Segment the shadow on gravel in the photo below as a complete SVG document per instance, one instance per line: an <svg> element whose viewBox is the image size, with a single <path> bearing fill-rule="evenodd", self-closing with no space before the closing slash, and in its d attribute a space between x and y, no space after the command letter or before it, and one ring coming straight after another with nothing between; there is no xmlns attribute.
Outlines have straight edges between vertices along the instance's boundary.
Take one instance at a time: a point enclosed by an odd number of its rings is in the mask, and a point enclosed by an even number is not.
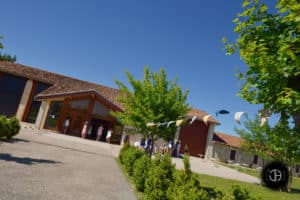
<svg viewBox="0 0 300 200"><path fill-rule="evenodd" d="M40 163L53 164L61 163L62 162L51 160L41 159L37 159L26 157L16 157L6 153L0 153L0 160L8 161L12 161L20 164L31 165Z"/></svg>

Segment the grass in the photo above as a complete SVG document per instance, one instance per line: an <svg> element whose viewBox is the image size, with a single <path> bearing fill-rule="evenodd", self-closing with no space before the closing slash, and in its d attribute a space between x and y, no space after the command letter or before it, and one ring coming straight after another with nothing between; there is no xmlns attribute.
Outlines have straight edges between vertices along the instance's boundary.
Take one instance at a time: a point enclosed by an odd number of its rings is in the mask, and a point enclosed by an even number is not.
<svg viewBox="0 0 300 200"><path fill-rule="evenodd" d="M232 185L238 185L242 187L247 189L251 194L262 198L262 200L267 200L271 199L278 200L300 200L300 178L293 178L292 191L289 193L276 191L272 190L260 185L248 183L243 182L234 180L226 179L218 177L210 176L208 175L198 174L199 176L200 182L203 187L209 190L216 187L223 189L228 199L232 190ZM127 179L130 185L132 190L135 194L138 200L143 200L144 198L142 192L137 191L134 185L133 178L127 175L125 171L124 166L120 163L119 159L115 159L122 170L124 175ZM259 173L254 170L240 167L238 170L244 173L251 174L249 175L259 176ZM237 166L232 166L235 168Z"/></svg>
<svg viewBox="0 0 300 200"><path fill-rule="evenodd" d="M260 197L264 200L274 199L279 200L299 200L300 198L300 180L299 178L295 178L293 179L292 190L290 193L275 191L259 185L233 180L220 178L220 177L209 176L207 175L199 174L200 182L203 187L218 187L223 189L228 197L230 193L232 185L240 185L242 188L246 188L250 193Z"/></svg>

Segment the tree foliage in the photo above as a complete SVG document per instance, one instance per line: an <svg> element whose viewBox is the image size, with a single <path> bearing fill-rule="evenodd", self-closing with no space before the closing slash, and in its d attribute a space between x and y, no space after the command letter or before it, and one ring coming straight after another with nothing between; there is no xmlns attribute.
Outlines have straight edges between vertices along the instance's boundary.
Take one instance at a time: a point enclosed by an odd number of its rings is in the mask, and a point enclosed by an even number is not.
<svg viewBox="0 0 300 200"><path fill-rule="evenodd" d="M275 160L282 161L286 163L291 166L297 162L300 162L300 135L295 132L289 125L288 121L284 121L282 120L273 127L271 127L268 123L263 126L260 125L260 118L261 117L257 116L253 121L248 119L243 122L244 128L239 129L235 128L235 130L241 137L245 142L242 147L247 151L258 155L266 159L270 159Z"/></svg>
<svg viewBox="0 0 300 200"><path fill-rule="evenodd" d="M166 140L172 139L176 130L174 124L168 128L165 126L158 126L148 127L145 125L149 122L158 123L172 121L185 116L188 110L188 105L186 102L188 91L182 91L181 87L177 84L175 80L167 80L167 75L164 69L160 69L159 73L151 72L148 67L145 67L144 72L144 76L142 80L138 80L134 79L133 75L128 72L126 74L131 87L128 87L123 83L117 80L116 83L123 95L118 99L124 106L124 112L118 112L114 114L121 120L123 124L136 128L137 133L143 134L144 138L151 138L153 141L159 138L162 138Z"/></svg>
<svg viewBox="0 0 300 200"><path fill-rule="evenodd" d="M276 8L270 10L266 4L258 0L244 0L242 13L238 13L237 17L233 21L236 25L234 32L239 35L234 43L228 43L224 38L226 53L230 55L238 51L242 60L248 65L248 71L237 74L243 84L239 94L242 98L252 103L259 104L263 104L265 109L270 110L275 113L280 113L282 118L294 117L295 122L299 123L295 116L300 115L300 20L300 0L277 0Z"/></svg>
<svg viewBox="0 0 300 200"><path fill-rule="evenodd" d="M4 53L3 55L0 51L0 61L17 62L16 61L16 56L11 56L11 55ZM2 43L0 42L0 49L3 49L4 47ZM2 36L0 36L0 41L2 39Z"/></svg>

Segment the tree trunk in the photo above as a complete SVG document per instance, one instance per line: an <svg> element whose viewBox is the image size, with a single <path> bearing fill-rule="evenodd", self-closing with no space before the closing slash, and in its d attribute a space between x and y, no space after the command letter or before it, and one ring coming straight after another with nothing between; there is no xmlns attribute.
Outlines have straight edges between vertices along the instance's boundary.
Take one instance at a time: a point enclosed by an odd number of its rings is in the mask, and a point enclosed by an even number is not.
<svg viewBox="0 0 300 200"><path fill-rule="evenodd" d="M289 171L289 180L287 190L289 192L291 192L292 185L293 175L293 167L291 165L288 167Z"/></svg>
<svg viewBox="0 0 300 200"><path fill-rule="evenodd" d="M151 158L153 153L154 147L154 137L151 137L151 143L150 147L149 156Z"/></svg>

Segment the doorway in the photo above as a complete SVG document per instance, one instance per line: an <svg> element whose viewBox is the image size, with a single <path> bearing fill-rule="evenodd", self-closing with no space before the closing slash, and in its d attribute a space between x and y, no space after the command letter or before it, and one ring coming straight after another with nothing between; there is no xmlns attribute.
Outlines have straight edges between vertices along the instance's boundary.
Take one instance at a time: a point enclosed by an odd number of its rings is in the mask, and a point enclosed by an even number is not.
<svg viewBox="0 0 300 200"><path fill-rule="evenodd" d="M92 130L92 131L89 139L96 140L97 136L97 131L100 125L102 124L103 126L103 130L102 135L100 139L100 141L106 142L106 138L107 132L110 127L110 123L107 121L97 118L92 118L91 121L90 126L91 124Z"/></svg>

